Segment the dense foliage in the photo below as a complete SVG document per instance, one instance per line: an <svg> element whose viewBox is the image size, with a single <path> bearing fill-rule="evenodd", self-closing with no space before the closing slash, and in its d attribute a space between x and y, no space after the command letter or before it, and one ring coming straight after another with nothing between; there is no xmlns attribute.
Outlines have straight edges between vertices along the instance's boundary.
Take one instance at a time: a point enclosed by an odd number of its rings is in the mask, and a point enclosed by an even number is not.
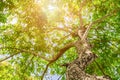
<svg viewBox="0 0 120 80"><path fill-rule="evenodd" d="M120 45L120 1L118 0L86 0L86 4L81 5L81 3L85 0L0 0L0 79L3 80L39 80L44 72L46 66L49 60L46 59L52 59L58 54L59 50L69 43L77 40L78 38L74 36L77 29L79 29L81 24L80 21L80 16L79 12L82 6L82 12L83 24L87 25L94 21L101 18L102 20L97 22L96 24L92 26L89 32L88 39L88 40L91 44L93 52L98 55L98 57L95 62L94 62L86 68L86 72L93 74L101 75L105 74L110 76L113 80L119 80L120 78L120 51L119 53ZM45 80L49 80L48 77L49 77L56 74L63 80L65 80L65 72L66 68L65 67L61 67L62 64L73 61L77 56L75 48L71 48L65 52L59 59L50 65L45 76ZM97 62L100 66L99 66L95 63ZM107 17L103 17L103 16L107 15Z"/></svg>

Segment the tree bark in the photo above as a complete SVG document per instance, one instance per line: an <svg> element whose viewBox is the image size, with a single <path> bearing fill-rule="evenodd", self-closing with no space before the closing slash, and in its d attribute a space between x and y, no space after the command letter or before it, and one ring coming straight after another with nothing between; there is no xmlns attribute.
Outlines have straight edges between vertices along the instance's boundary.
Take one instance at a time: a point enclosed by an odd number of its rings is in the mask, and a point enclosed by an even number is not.
<svg viewBox="0 0 120 80"><path fill-rule="evenodd" d="M75 45L79 56L78 57L77 59L76 59L67 66L66 76L66 80L109 80L111 79L105 76L101 76L91 75L85 72L85 68L92 62L97 58L97 56L91 52L90 47L87 41L79 41L81 40L77 41Z"/></svg>

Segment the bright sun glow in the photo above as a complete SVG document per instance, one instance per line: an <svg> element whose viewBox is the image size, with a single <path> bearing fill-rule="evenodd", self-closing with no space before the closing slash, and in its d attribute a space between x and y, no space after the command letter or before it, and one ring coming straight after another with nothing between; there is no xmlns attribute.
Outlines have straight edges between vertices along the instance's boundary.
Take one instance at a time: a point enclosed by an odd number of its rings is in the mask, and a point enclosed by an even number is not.
<svg viewBox="0 0 120 80"><path fill-rule="evenodd" d="M16 24L18 20L18 18L16 16L15 19L14 17L10 23L12 24Z"/></svg>
<svg viewBox="0 0 120 80"><path fill-rule="evenodd" d="M55 6L49 5L48 8L48 10L53 11L55 10Z"/></svg>
<svg viewBox="0 0 120 80"><path fill-rule="evenodd" d="M60 28L64 28L64 26L61 22L60 24L58 24L59 29Z"/></svg>

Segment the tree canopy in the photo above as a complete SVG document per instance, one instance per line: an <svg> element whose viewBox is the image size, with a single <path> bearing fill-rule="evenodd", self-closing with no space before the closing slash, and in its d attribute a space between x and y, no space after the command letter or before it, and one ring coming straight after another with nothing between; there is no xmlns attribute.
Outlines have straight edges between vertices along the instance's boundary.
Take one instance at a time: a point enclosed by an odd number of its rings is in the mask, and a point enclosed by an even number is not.
<svg viewBox="0 0 120 80"><path fill-rule="evenodd" d="M120 46L120 0L0 0L0 79L3 80L38 80L42 79L49 80L50 76L57 74L61 80L65 80L66 78L65 76L66 68L63 64L69 63L76 59L78 56L76 48L70 45L79 39L77 34L79 29L85 30L89 29L87 33L87 40L90 44L93 53L99 57L89 65L85 70L88 74L95 74L100 76L103 75L108 75L114 80L120 80L120 50L119 52Z"/></svg>

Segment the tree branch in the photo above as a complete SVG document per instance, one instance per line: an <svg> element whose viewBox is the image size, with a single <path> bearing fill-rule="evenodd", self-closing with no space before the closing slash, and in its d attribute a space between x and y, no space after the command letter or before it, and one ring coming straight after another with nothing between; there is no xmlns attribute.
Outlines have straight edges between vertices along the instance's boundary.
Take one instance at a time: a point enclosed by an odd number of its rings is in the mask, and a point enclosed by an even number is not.
<svg viewBox="0 0 120 80"><path fill-rule="evenodd" d="M102 21L108 17L112 16L115 12L116 14L116 11L120 10L120 9L116 9L112 11L108 14L107 14L104 16L96 20L89 24L84 34L83 35L81 40L85 40L87 36L90 29L94 24L102 22Z"/></svg>
<svg viewBox="0 0 120 80"><path fill-rule="evenodd" d="M49 65L53 63L57 60L63 55L65 51L74 46L75 42L72 42L66 45L65 46L64 48L60 49L59 53L54 57L52 59L46 66L46 67L42 75L41 80L43 80L45 73L46 73L49 66Z"/></svg>
<svg viewBox="0 0 120 80"><path fill-rule="evenodd" d="M52 62L49 62L46 66L46 67L41 77L41 80L43 80L44 76L47 71L49 66Z"/></svg>
<svg viewBox="0 0 120 80"><path fill-rule="evenodd" d="M15 55L19 54L19 52L15 53L1 60L0 61L1 62L2 62L14 56Z"/></svg>
<svg viewBox="0 0 120 80"><path fill-rule="evenodd" d="M22 52L30 53L35 56L39 57L49 62L51 61L51 60L45 57L38 54L33 51L22 49L10 47L1 47L0 49L13 49L18 50Z"/></svg>
<svg viewBox="0 0 120 80"><path fill-rule="evenodd" d="M98 68L99 68L103 75L106 75L104 71L101 67L97 62L98 61L94 60Z"/></svg>
<svg viewBox="0 0 120 80"><path fill-rule="evenodd" d="M29 63L25 63L28 61L25 61L24 65L26 65L23 70L25 72L22 73L23 77L25 73L28 68L29 64L30 65L34 58L34 56L32 56L28 62Z"/></svg>
<svg viewBox="0 0 120 80"><path fill-rule="evenodd" d="M49 62L52 60L50 59L49 59L36 53L32 51L27 51L25 52L29 52L35 56L39 57Z"/></svg>
<svg viewBox="0 0 120 80"><path fill-rule="evenodd" d="M54 57L53 58L51 61L51 62L55 62L57 60L63 55L65 51L72 47L74 47L75 42L72 42L66 45L65 46L64 48L60 49L58 54Z"/></svg>

